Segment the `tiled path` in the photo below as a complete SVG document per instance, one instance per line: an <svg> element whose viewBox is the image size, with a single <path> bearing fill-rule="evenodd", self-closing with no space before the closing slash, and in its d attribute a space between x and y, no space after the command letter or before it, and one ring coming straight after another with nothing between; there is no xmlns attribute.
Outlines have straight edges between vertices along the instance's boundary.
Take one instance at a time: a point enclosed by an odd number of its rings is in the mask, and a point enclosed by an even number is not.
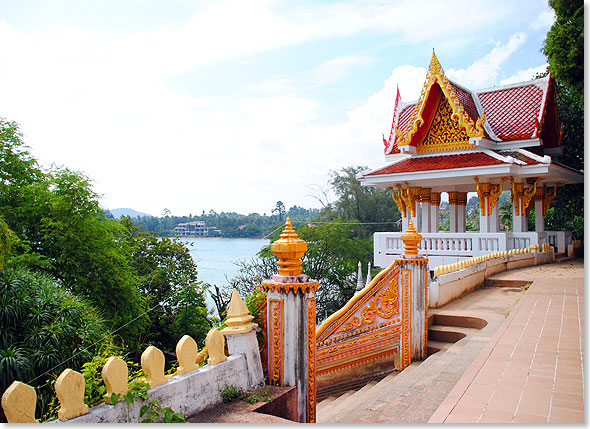
<svg viewBox="0 0 590 429"><path fill-rule="evenodd" d="M584 332L584 284L583 271L577 270L575 275L543 273L538 271L523 271L515 275L537 277L531 286L489 343L484 348L430 419L428 423L504 423L511 422L534 423L584 423L583 376Z"/></svg>

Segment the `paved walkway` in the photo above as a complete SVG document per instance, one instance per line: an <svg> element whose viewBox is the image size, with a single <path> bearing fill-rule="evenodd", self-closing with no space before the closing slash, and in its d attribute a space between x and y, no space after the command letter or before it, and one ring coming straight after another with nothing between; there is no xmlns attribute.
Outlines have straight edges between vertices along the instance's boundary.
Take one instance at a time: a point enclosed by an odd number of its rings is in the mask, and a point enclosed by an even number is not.
<svg viewBox="0 0 590 429"><path fill-rule="evenodd" d="M499 274L494 278L511 279L534 279L533 283L488 344L484 348L430 419L428 423L504 423L511 422L534 423L584 423L584 279L583 260L510 271Z"/></svg>

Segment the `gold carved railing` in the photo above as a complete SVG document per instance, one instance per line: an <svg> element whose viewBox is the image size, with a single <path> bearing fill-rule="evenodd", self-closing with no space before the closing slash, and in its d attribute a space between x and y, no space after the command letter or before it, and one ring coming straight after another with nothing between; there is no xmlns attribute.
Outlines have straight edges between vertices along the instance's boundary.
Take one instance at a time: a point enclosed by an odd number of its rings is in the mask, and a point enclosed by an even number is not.
<svg viewBox="0 0 590 429"><path fill-rule="evenodd" d="M316 329L316 369L318 393L319 400L331 386L344 386L349 382L368 380L377 373L390 372L393 368L401 370L403 318L408 307L402 306L403 296L403 289L400 283L400 261L396 260L373 279L371 283L353 297L345 306L329 317Z"/></svg>

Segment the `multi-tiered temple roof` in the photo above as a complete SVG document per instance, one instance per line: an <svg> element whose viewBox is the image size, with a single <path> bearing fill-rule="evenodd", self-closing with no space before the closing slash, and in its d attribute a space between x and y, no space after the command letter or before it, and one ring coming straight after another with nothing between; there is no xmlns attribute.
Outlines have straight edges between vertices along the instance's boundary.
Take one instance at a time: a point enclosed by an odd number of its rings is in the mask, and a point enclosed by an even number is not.
<svg viewBox="0 0 590 429"><path fill-rule="evenodd" d="M400 102L396 109L389 139L384 139L386 159L389 165L361 174L362 184L387 187L393 183L407 181L416 186L423 186L426 179L433 190L446 191L451 182L455 184L458 191L474 191L473 175L493 178L505 176L524 177L543 176L545 183L572 183L584 180L579 172L552 161L550 155L561 154L561 131L558 119L555 96L555 83L551 76L518 83L477 90L470 90L448 79L434 53L418 101L408 103Z"/></svg>

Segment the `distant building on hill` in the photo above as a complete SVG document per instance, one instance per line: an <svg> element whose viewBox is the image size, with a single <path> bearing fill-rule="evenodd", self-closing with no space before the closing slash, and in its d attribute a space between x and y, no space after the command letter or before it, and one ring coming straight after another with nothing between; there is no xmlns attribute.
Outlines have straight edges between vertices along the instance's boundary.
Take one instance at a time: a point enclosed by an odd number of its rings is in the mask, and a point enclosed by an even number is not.
<svg viewBox="0 0 590 429"><path fill-rule="evenodd" d="M193 236L204 237L209 235L209 228L206 226L204 221L194 221L190 222L184 223L179 223L173 230L174 235L179 236Z"/></svg>

